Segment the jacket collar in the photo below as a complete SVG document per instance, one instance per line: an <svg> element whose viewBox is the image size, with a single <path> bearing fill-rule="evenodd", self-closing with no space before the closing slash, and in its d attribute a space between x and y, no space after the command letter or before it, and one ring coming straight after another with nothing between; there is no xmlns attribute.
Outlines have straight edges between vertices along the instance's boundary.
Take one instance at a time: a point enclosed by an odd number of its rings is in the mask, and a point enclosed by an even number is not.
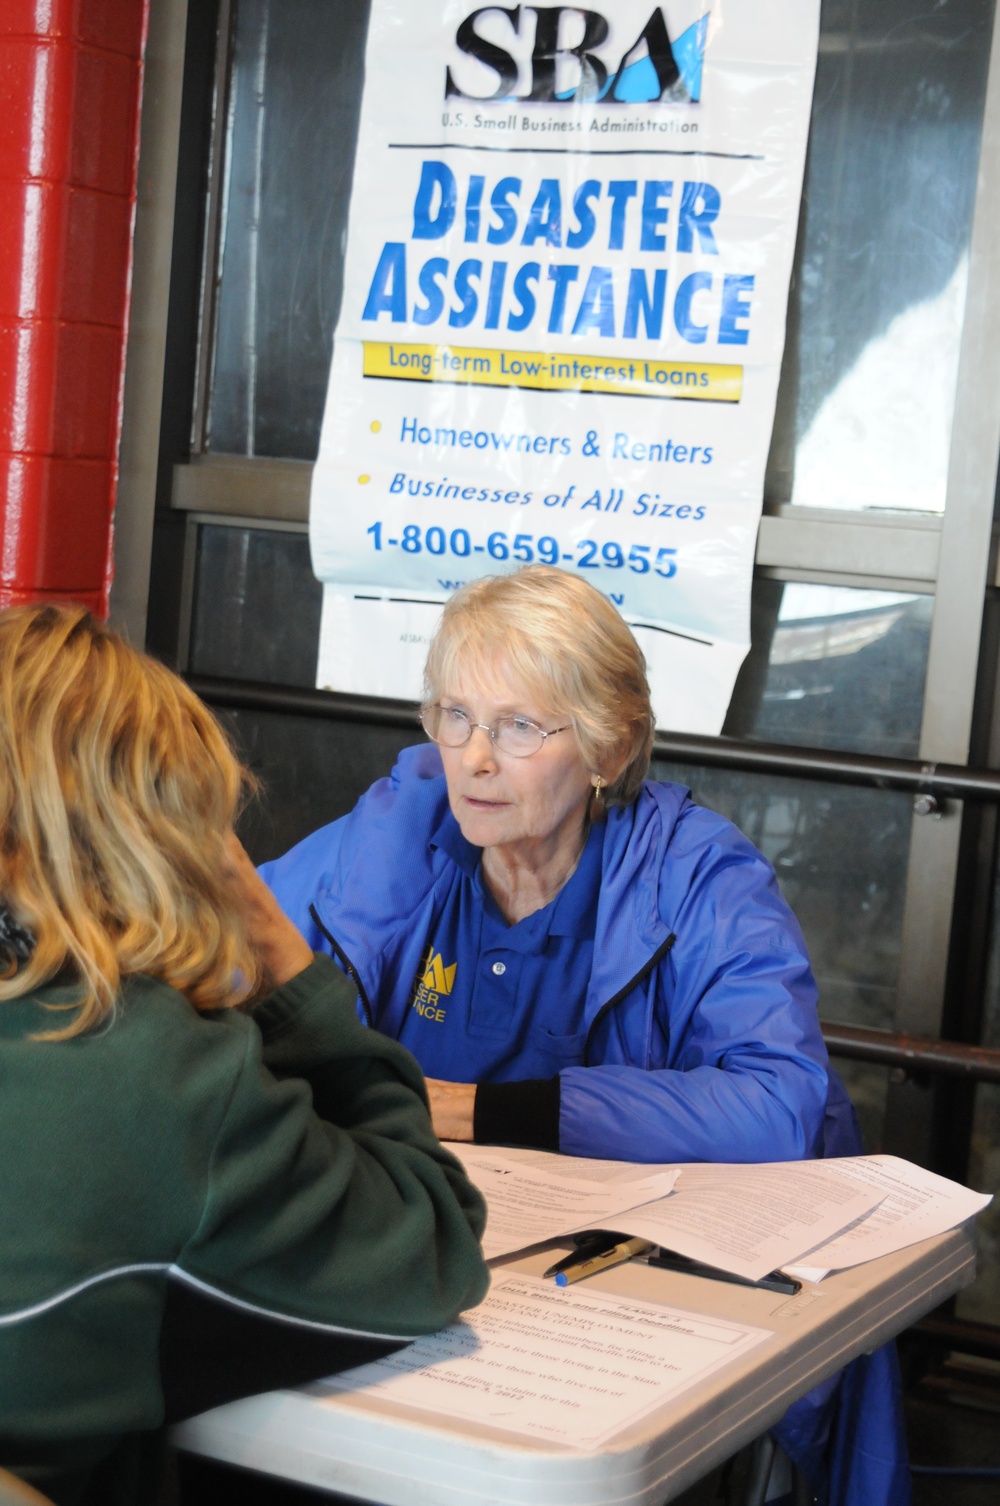
<svg viewBox="0 0 1000 1506"><path fill-rule="evenodd" d="M441 758L432 744L404 749L389 779L377 782L350 815L343 845L351 854L347 869L334 876L330 896L340 912L332 927L342 935L348 952L360 947L359 968L366 974L364 958L370 946L380 948L411 925L412 919L454 863L466 871L478 864L480 850L465 841L449 809ZM688 791L677 784L646 782L633 806L609 808L601 856L601 879L595 930L594 962L585 1012L587 1026L603 1005L634 978L671 933L668 921L661 913L661 892L670 843L678 818L689 800Z"/></svg>

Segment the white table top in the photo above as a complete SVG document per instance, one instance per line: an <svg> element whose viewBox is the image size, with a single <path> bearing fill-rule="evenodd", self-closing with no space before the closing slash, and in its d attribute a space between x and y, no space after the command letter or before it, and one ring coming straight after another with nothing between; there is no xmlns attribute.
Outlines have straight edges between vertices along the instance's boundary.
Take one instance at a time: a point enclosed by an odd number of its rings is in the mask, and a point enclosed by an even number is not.
<svg viewBox="0 0 1000 1506"><path fill-rule="evenodd" d="M974 1237L971 1224L876 1261L838 1273L792 1297L676 1273L633 1262L588 1279L587 1287L754 1325L773 1333L766 1342L629 1426L595 1452L586 1453L451 1419L441 1419L360 1392L334 1395L304 1390L275 1392L219 1407L174 1429L173 1441L183 1449L311 1486L397 1506L661 1506L776 1422L792 1402L859 1354L876 1348L975 1278ZM539 1274L555 1258L551 1248L505 1262L502 1268Z"/></svg>

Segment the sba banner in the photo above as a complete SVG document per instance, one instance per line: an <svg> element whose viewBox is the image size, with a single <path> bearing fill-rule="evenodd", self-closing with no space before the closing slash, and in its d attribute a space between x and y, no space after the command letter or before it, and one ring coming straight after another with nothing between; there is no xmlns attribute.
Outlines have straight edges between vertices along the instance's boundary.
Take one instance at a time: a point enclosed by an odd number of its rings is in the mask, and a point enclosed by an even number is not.
<svg viewBox="0 0 1000 1506"><path fill-rule="evenodd" d="M372 0L341 312L311 502L313 568L325 585L318 682L336 689L417 698L426 648L447 595L466 580L536 560L579 573L615 602L647 653L658 725L717 734L748 644L750 580L781 357L816 54L819 0L607 0L604 10L554 5L475 6L463 0Z"/></svg>

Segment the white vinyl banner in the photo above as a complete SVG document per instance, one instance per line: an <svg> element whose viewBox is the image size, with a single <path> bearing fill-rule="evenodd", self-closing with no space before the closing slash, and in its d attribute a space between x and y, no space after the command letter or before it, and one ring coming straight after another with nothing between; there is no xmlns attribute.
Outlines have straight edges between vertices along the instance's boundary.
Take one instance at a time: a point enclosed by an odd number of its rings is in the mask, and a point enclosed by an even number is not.
<svg viewBox="0 0 1000 1506"><path fill-rule="evenodd" d="M475 6L468 0L372 0L342 302L311 504L313 567L325 586L317 683L336 689L417 699L427 644L447 595L466 580L535 560L577 572L616 603L646 652L658 725L717 734L748 644L751 573L782 350L816 53L819 0L603 0L604 10L545 5Z"/></svg>

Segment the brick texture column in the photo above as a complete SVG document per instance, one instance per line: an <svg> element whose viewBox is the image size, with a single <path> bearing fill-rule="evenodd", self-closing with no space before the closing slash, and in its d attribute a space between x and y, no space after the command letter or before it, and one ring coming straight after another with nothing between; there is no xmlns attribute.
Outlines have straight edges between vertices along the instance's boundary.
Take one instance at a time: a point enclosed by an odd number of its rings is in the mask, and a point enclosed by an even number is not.
<svg viewBox="0 0 1000 1506"><path fill-rule="evenodd" d="M107 613L134 217L141 79L149 0L4 0L0 9L0 607L38 599L81 601L101 616Z"/></svg>

